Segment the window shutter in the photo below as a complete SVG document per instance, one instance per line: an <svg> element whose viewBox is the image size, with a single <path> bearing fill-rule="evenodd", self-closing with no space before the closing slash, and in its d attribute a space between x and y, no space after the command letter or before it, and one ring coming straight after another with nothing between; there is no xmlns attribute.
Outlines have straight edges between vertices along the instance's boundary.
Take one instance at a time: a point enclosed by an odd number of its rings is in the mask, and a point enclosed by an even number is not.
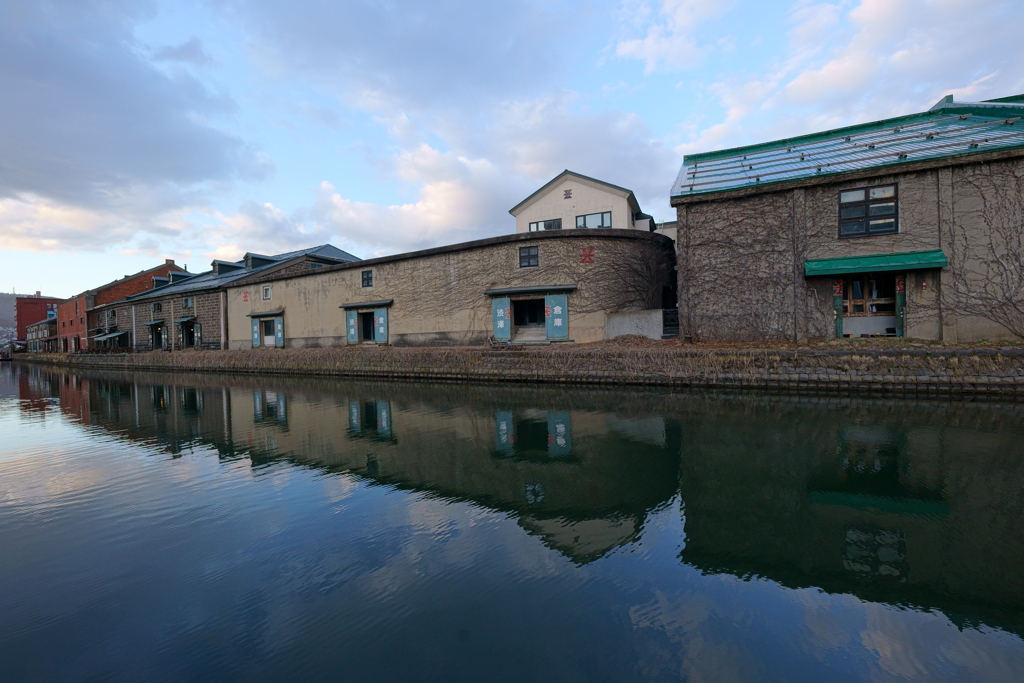
<svg viewBox="0 0 1024 683"><path fill-rule="evenodd" d="M382 437L391 437L391 410L389 401L379 401L376 403L377 417L377 423L378 435Z"/></svg>
<svg viewBox="0 0 1024 683"><path fill-rule="evenodd" d="M548 411L548 453L550 457L559 458L567 457L571 450L571 428L570 415L568 411Z"/></svg>
<svg viewBox="0 0 1024 683"><path fill-rule="evenodd" d="M274 324L275 346L278 347L284 347L283 317L277 317L273 319Z"/></svg>
<svg viewBox="0 0 1024 683"><path fill-rule="evenodd" d="M202 348L202 326L198 323L194 323L195 348Z"/></svg>
<svg viewBox="0 0 1024 683"><path fill-rule="evenodd" d="M374 340L378 343L387 343L388 339L388 312L386 308L379 308L374 310Z"/></svg>
<svg viewBox="0 0 1024 683"><path fill-rule="evenodd" d="M349 426L350 432L357 434L361 432L361 402L354 400L349 400Z"/></svg>
<svg viewBox="0 0 1024 683"><path fill-rule="evenodd" d="M358 344L359 340L359 323L357 310L348 310L346 312L347 344Z"/></svg>
<svg viewBox="0 0 1024 683"><path fill-rule="evenodd" d="M569 339L568 326L567 295L549 295L545 297L545 317L546 335L548 339Z"/></svg>
<svg viewBox="0 0 1024 683"><path fill-rule="evenodd" d="M251 318L252 345L254 348L260 346L261 341L260 336L260 322L258 318Z"/></svg>
<svg viewBox="0 0 1024 683"><path fill-rule="evenodd" d="M511 338L511 329L512 325L511 314L511 306L509 298L494 298L492 301L492 323L493 335L496 340L509 341Z"/></svg>
<svg viewBox="0 0 1024 683"><path fill-rule="evenodd" d="M511 411L497 411L495 416L496 422L496 449L502 456L510 456L514 455L514 441L513 416Z"/></svg>

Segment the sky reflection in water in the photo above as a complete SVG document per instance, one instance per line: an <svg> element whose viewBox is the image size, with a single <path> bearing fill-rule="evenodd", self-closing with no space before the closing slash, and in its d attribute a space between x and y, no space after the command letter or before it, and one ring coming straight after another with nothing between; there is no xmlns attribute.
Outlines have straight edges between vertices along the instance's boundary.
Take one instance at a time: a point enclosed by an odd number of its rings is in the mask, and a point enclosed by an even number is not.
<svg viewBox="0 0 1024 683"><path fill-rule="evenodd" d="M711 396L550 388L400 384L194 376L90 374L18 365L0 371L0 668L14 681L146 680L883 681L915 680L1016 681L1024 679L1024 463L1021 458L1024 406L825 398Z"/></svg>

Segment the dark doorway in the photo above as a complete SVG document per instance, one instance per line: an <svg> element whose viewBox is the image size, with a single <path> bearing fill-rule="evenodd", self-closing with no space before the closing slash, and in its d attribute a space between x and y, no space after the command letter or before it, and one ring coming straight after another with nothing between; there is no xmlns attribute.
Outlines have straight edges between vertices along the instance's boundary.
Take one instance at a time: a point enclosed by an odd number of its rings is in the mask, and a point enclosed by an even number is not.
<svg viewBox="0 0 1024 683"><path fill-rule="evenodd" d="M514 324L517 326L538 325L544 325L545 321L544 314L544 299L533 299L529 300L518 300L512 302Z"/></svg>
<svg viewBox="0 0 1024 683"><path fill-rule="evenodd" d="M164 347L163 340L163 328L159 325L151 325L152 335L152 348L157 349Z"/></svg>
<svg viewBox="0 0 1024 683"><path fill-rule="evenodd" d="M364 313L359 313L360 320L361 336L363 341L374 341L374 329L373 312L366 312Z"/></svg>
<svg viewBox="0 0 1024 683"><path fill-rule="evenodd" d="M190 323L182 323L182 348L194 348L196 345L196 337L194 324Z"/></svg>

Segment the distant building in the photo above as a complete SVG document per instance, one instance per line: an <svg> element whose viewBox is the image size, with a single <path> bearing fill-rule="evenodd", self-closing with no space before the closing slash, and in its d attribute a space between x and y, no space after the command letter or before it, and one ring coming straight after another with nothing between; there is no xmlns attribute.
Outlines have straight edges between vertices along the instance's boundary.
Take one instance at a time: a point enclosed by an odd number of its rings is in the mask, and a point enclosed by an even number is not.
<svg viewBox="0 0 1024 683"><path fill-rule="evenodd" d="M95 347L95 339L103 329L98 326L95 314L90 320L90 312L97 307L152 288L157 278L166 278L172 273L188 274L176 266L173 259L167 259L162 265L119 279L96 288L88 290L61 302L58 306L58 352L71 353Z"/></svg>
<svg viewBox="0 0 1024 683"><path fill-rule="evenodd" d="M816 337L898 336L951 341L1008 338L1024 335L1024 95L976 103L957 103L950 95L925 112L750 146L686 156L670 196L677 213L678 292L681 333L696 340L800 341Z"/></svg>
<svg viewBox="0 0 1024 683"><path fill-rule="evenodd" d="M56 316L58 305L63 299L51 297L44 297L37 291L34 296L20 296L15 298L15 313L16 339L20 341L27 341L27 328L30 324Z"/></svg>
<svg viewBox="0 0 1024 683"><path fill-rule="evenodd" d="M58 352L58 338L57 334L58 326L55 310L54 315L32 324L26 325L26 352Z"/></svg>
<svg viewBox="0 0 1024 683"><path fill-rule="evenodd" d="M226 348L227 330L227 312L224 289L232 282L257 275L292 274L359 260L358 258L331 245L319 246L272 256L248 253L239 261L213 260L210 270L199 274L172 272L166 277L154 277L154 286L148 290L95 308L92 313L97 334L94 341L102 347L140 350L217 349Z"/></svg>
<svg viewBox="0 0 1024 683"><path fill-rule="evenodd" d="M565 170L514 207L508 212L516 218L516 232L520 233L567 229L624 229L654 231L655 225L652 217L642 212L634 194L631 190L573 172Z"/></svg>

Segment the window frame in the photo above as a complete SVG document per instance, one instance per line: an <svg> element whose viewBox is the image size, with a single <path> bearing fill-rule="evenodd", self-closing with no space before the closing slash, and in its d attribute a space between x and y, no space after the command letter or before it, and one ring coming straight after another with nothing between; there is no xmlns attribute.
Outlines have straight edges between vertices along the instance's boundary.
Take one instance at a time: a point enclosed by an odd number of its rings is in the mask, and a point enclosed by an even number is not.
<svg viewBox="0 0 1024 683"><path fill-rule="evenodd" d="M264 285L261 290L262 300L267 301L272 300L272 286L268 285Z"/></svg>
<svg viewBox="0 0 1024 683"><path fill-rule="evenodd" d="M539 267L539 246L534 245L532 246L527 246L519 247L519 268Z"/></svg>
<svg viewBox="0 0 1024 683"><path fill-rule="evenodd" d="M182 309L190 309L194 308L194 297L184 297L181 304Z"/></svg>
<svg viewBox="0 0 1024 683"><path fill-rule="evenodd" d="M612 211L606 211L596 212L590 214L576 215L576 229L612 229ZM587 228L585 219L591 216L601 216L602 224L599 228ZM608 221L607 225L604 225L604 216L607 216ZM581 218L585 224L580 225Z"/></svg>
<svg viewBox="0 0 1024 683"><path fill-rule="evenodd" d="M369 270L365 270L361 272L361 287L366 288L373 287L373 270L371 269Z"/></svg>
<svg viewBox="0 0 1024 683"><path fill-rule="evenodd" d="M162 302L156 302L151 304L151 313L157 313L162 312Z"/></svg>
<svg viewBox="0 0 1024 683"><path fill-rule="evenodd" d="M529 232L538 232L550 230L562 230L562 218L555 218L553 219L549 219L531 222L529 224ZM551 228L546 224L552 224Z"/></svg>
<svg viewBox="0 0 1024 683"><path fill-rule="evenodd" d="M843 189L839 190L837 209L838 238L845 239L900 234L899 217L899 194L898 183L893 182ZM871 232L870 225L871 220L890 220L890 215L893 225L892 229ZM893 210L892 214L881 214L872 216L870 210L873 205L893 204ZM871 191L889 187L893 189L892 197L888 197L876 199L871 199ZM864 193L864 200L843 202L842 198L844 194L859 191ZM844 233L844 225L851 225L859 221L863 226L863 231L856 233ZM863 216L852 216L843 217L843 209L855 209L859 207L864 207Z"/></svg>

